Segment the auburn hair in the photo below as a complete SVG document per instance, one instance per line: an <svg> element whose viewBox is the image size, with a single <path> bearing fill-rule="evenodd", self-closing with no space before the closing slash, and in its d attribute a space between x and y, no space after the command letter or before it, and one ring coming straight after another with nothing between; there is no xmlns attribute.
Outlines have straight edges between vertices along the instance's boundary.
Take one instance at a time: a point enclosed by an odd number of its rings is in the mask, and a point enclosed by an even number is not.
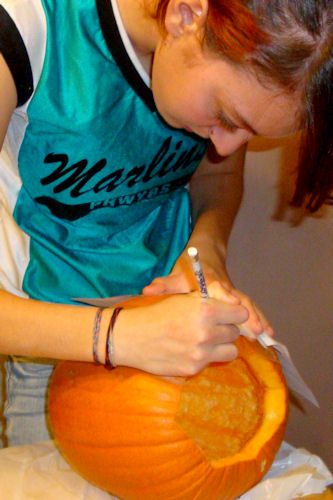
<svg viewBox="0 0 333 500"><path fill-rule="evenodd" d="M288 93L298 92L301 96L303 105L300 114L301 140L295 192L292 201L292 205L299 206L305 204L308 209L313 212L320 208L333 190L333 46L333 15L332 0L208 0L208 12L203 44L233 63L246 66L255 73L260 82ZM156 18L162 28L169 0L159 0L156 11Z"/></svg>

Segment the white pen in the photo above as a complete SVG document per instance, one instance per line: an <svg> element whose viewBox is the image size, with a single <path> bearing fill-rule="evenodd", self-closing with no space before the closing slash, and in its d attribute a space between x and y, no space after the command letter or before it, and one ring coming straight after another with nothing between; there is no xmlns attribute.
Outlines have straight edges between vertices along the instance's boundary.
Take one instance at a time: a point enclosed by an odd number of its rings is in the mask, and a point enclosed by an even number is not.
<svg viewBox="0 0 333 500"><path fill-rule="evenodd" d="M198 250L194 247L189 247L187 251L192 263L193 270L196 277L201 295L204 299L209 297L204 276L199 259ZM257 338L250 329L244 324L239 324L235 325L240 329L240 334L252 339L257 339L264 347L268 347L265 345L265 341L268 336L265 332L260 335Z"/></svg>
<svg viewBox="0 0 333 500"><path fill-rule="evenodd" d="M209 297L207 289L205 280L199 259L198 250L194 247L189 247L187 251L188 254L191 260L192 265L193 269L195 275L199 286L199 290L203 298L207 298Z"/></svg>

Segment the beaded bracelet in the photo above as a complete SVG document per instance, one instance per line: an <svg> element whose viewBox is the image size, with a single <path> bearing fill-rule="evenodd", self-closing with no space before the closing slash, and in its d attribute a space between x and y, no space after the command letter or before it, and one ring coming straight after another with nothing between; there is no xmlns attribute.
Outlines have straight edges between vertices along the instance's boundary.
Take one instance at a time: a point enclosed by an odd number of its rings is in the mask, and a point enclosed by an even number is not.
<svg viewBox="0 0 333 500"><path fill-rule="evenodd" d="M115 368L116 365L113 358L114 358L113 335L113 331L116 320L120 312L123 308L121 307L117 307L119 308L115 308L112 314L110 321L109 327L107 333L106 342L105 363L105 367L110 370L114 368Z"/></svg>
<svg viewBox="0 0 333 500"><path fill-rule="evenodd" d="M104 309L103 308L99 308L96 313L95 320L94 319L93 338L93 344L92 348L93 352L93 358L95 363L97 364L101 364L101 363L98 357L98 352L97 354L99 336L100 328L102 313Z"/></svg>

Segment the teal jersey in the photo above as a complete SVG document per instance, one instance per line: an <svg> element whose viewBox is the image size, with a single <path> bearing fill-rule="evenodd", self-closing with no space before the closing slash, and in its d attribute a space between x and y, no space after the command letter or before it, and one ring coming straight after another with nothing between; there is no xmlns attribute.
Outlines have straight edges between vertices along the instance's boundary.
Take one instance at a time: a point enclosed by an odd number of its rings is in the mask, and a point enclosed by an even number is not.
<svg viewBox="0 0 333 500"><path fill-rule="evenodd" d="M129 58L120 37L109 0L43 0L40 4L45 24L45 49L38 79L26 107L27 124L18 152L18 171L21 182L13 212L16 223L29 238L29 257L24 269L21 286L27 295L41 300L70 303L74 297L99 297L140 292L154 277L168 274L186 244L191 231L190 203L186 186L204 154L206 141L186 132L170 128L157 113L150 90L142 80Z"/></svg>

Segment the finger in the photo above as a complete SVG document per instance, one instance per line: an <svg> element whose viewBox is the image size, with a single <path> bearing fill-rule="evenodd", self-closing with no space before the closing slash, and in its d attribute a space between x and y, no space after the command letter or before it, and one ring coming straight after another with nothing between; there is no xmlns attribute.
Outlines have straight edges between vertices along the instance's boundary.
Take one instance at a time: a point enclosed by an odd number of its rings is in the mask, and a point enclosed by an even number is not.
<svg viewBox="0 0 333 500"><path fill-rule="evenodd" d="M209 296L217 299L223 301L234 304L239 304L240 302L240 298L235 295L226 287L222 286L222 284L218 281L212 281L208 286L208 290Z"/></svg>
<svg viewBox="0 0 333 500"><path fill-rule="evenodd" d="M236 358L237 358L238 354L238 350L236 346L232 343L228 344L220 344L215 346L211 353L211 362L224 362L231 361Z"/></svg>
<svg viewBox="0 0 333 500"><path fill-rule="evenodd" d="M214 303L218 305L214 311L212 319L217 325L226 325L230 324L237 325L243 323L248 320L249 316L247 308L240 304L229 304L225 302L219 302Z"/></svg>
<svg viewBox="0 0 333 500"><path fill-rule="evenodd" d="M267 330L267 333L272 336L274 333L272 328L265 316L262 312L258 307L255 302L248 298L247 299L246 307L247 306L249 310L249 317L246 323L246 325L256 336L262 333Z"/></svg>
<svg viewBox="0 0 333 500"><path fill-rule="evenodd" d="M241 334L246 336L250 338L255 338L264 331L260 316L259 311L255 306L254 302L247 296L238 292L235 293L241 298L241 302L247 309L249 314L245 321L239 323L238 325L241 331Z"/></svg>
<svg viewBox="0 0 333 500"><path fill-rule="evenodd" d="M218 325L214 330L213 334L209 340L208 344L214 347L221 344L228 344L236 341L240 334L239 329L236 325L228 324L226 325Z"/></svg>
<svg viewBox="0 0 333 500"><path fill-rule="evenodd" d="M247 338L255 340L257 337L257 336L252 330L248 324L247 320L246 322L242 323L237 325L239 329L239 333Z"/></svg>
<svg viewBox="0 0 333 500"><path fill-rule="evenodd" d="M190 291L190 290L184 276L178 273L175 273L165 277L160 277L156 278L147 286L143 289L142 293L146 295L165 293L171 294L174 293L186 293Z"/></svg>
<svg viewBox="0 0 333 500"><path fill-rule="evenodd" d="M259 317L264 331L270 336L273 337L274 335L274 330L270 323L269 322L266 317L260 310L256 305L254 302L254 306Z"/></svg>
<svg viewBox="0 0 333 500"><path fill-rule="evenodd" d="M265 331L269 336L273 336L275 332L264 315L256 306L252 301L251 308L249 305L249 310L250 314L248 320L243 323L238 325L240 330L240 333L250 338L256 338L257 336Z"/></svg>

